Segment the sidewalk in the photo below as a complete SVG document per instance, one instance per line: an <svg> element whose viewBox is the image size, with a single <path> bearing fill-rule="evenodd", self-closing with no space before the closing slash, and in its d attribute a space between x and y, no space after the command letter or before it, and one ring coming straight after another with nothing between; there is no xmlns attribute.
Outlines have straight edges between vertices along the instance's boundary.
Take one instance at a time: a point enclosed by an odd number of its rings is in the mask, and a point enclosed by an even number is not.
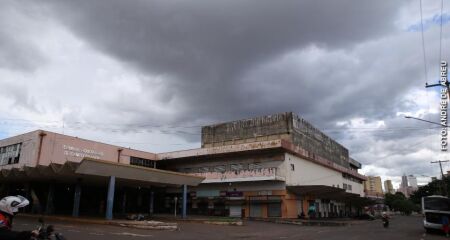
<svg viewBox="0 0 450 240"><path fill-rule="evenodd" d="M113 220L108 220L100 218L90 217L76 217L66 216L44 215L22 214L17 217L22 218L33 218L37 220L41 217L46 221L59 221L75 223L90 224L113 225L118 226L134 228L142 229L157 230L178 230L178 223L173 223L160 221L148 220L143 221L127 220L119 220L121 219Z"/></svg>
<svg viewBox="0 0 450 240"><path fill-rule="evenodd" d="M173 221L178 222L176 221L185 222L191 222L202 223L219 225L223 225L240 226L244 225L242 219L238 218L226 217L212 216L192 215L188 215L185 219L168 214L155 214L154 216L153 214L153 219L164 221Z"/></svg>
<svg viewBox="0 0 450 240"><path fill-rule="evenodd" d="M294 225L311 226L347 226L359 224L364 223L369 221L367 220L359 220L347 218L337 219L290 219L268 218L252 218L249 220L259 221L270 222L282 224L290 224Z"/></svg>

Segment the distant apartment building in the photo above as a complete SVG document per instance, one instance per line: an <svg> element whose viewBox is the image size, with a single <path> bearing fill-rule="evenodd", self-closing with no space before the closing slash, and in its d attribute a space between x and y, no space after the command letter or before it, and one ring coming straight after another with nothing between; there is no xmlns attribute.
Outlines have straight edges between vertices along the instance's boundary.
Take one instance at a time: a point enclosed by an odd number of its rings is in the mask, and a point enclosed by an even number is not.
<svg viewBox="0 0 450 240"><path fill-rule="evenodd" d="M408 186L412 187L413 189L417 189L418 187L417 178L413 175L409 175L407 176L408 182Z"/></svg>
<svg viewBox="0 0 450 240"><path fill-rule="evenodd" d="M417 179L416 177L412 175L408 175L408 176L404 174L402 177L402 180L399 188L398 191L399 192L403 193L406 197L408 197L414 192L418 189Z"/></svg>
<svg viewBox="0 0 450 240"><path fill-rule="evenodd" d="M385 180L384 183L384 189L385 191L383 192L393 194L395 193L395 191L393 187L392 181L390 180Z"/></svg>
<svg viewBox="0 0 450 240"><path fill-rule="evenodd" d="M369 197L375 198L379 198L383 197L383 194L381 177L377 176L368 176L366 181L364 183L364 191L366 196Z"/></svg>

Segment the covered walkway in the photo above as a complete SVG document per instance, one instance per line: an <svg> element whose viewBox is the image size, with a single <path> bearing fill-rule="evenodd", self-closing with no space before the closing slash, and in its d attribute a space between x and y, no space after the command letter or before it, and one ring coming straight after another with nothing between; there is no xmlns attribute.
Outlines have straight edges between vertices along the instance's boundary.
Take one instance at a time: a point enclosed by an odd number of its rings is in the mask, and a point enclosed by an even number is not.
<svg viewBox="0 0 450 240"><path fill-rule="evenodd" d="M346 192L346 189L322 185L304 185L302 186L287 186L287 190L302 199L301 210L305 215L309 215L309 207L313 205L316 210L317 217L327 218L330 217L348 217L354 215L358 215L361 207L368 203L367 199L357 194Z"/></svg>
<svg viewBox="0 0 450 240"><path fill-rule="evenodd" d="M55 183L66 183L74 185L73 194L73 203L72 216L79 216L82 190L82 184L87 187L96 186L107 187L106 201L105 218L109 220L113 218L113 211L116 187L119 186L124 187L154 189L160 189L168 187L182 187L183 190L180 202L182 202L182 216L186 218L187 200L187 186L196 186L202 182L204 178L180 173L156 169L106 161L85 158L80 163L72 162L67 162L64 164L51 164L47 166L28 167L7 169L2 169L0 174L1 190L8 193L10 192L11 184L20 184L25 195L33 201L37 196L30 191L30 184L36 182L45 182L48 186L45 212L48 214L53 214L53 201L55 193ZM153 214L154 202L154 191L150 190L148 198L148 209L150 214ZM121 200L122 206L126 206L126 193L125 191Z"/></svg>

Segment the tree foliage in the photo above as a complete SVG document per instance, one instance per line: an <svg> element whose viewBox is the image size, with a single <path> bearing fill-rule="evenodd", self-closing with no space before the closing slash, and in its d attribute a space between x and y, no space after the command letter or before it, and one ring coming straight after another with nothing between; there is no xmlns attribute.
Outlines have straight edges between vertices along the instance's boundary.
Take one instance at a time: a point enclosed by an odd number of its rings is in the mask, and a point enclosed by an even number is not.
<svg viewBox="0 0 450 240"><path fill-rule="evenodd" d="M420 209L418 205L414 204L411 200L407 199L403 193L398 192L394 194L389 193L385 194L385 204L388 205L391 210L395 211L399 211L403 213L408 215L412 213L413 211L417 211Z"/></svg>
<svg viewBox="0 0 450 240"><path fill-rule="evenodd" d="M426 185L419 187L419 189L410 196L411 201L415 203L416 204L421 204L421 200L423 196L440 195L447 196L447 193L450 193L450 177L446 177L442 180L435 180L431 182Z"/></svg>

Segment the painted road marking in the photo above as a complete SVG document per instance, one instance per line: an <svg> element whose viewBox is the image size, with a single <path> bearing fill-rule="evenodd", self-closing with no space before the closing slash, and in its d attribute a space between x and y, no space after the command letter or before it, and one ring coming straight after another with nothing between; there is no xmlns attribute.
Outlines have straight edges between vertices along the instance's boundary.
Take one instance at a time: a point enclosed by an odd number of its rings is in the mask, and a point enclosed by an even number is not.
<svg viewBox="0 0 450 240"><path fill-rule="evenodd" d="M118 235L130 236L137 237L152 237L152 235L134 234L136 233L121 232L123 233L113 233L111 234Z"/></svg>

